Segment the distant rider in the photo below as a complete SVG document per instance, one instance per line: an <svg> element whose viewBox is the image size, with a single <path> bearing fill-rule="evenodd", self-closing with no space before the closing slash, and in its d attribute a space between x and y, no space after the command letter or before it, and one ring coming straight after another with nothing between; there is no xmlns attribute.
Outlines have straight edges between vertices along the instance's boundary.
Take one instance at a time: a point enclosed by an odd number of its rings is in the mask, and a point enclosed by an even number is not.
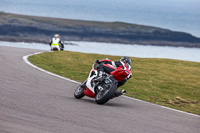
<svg viewBox="0 0 200 133"><path fill-rule="evenodd" d="M104 73L110 74L111 72L116 70L117 69L129 69L131 72L131 65L130 67L131 61L131 59L129 57L125 56L121 58L120 61L111 61L110 59L96 60L96 63L98 63L97 68L97 73L98 71L97 78L95 80L100 82L103 81L104 77L103 73L106 72ZM114 96L115 97L117 97L126 93L125 89L120 91L116 91L116 92ZM118 87L122 86L130 77L131 79L132 73L131 75L122 81L118 83Z"/></svg>
<svg viewBox="0 0 200 133"><path fill-rule="evenodd" d="M49 44L51 48L51 51L53 46L58 46L62 52L64 49L64 45L60 38L61 37L57 34L55 34L53 38L51 40Z"/></svg>

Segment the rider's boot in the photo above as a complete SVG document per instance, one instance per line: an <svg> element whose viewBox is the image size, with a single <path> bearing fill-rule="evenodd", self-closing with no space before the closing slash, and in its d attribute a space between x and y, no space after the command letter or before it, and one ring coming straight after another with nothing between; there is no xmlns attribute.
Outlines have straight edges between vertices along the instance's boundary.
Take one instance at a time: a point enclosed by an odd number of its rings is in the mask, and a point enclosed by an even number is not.
<svg viewBox="0 0 200 133"><path fill-rule="evenodd" d="M120 91L116 91L113 97L114 98L125 94L126 93L126 89L125 91L124 89Z"/></svg>

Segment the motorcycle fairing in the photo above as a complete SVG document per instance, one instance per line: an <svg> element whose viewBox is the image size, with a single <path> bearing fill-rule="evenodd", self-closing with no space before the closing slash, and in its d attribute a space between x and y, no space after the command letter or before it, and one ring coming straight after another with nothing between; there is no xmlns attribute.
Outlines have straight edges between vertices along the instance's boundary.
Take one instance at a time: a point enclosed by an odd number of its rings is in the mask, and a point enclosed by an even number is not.
<svg viewBox="0 0 200 133"><path fill-rule="evenodd" d="M132 74L130 70L126 69L127 70L122 69L118 69L112 72L111 73L115 79L119 82L120 82L125 79L130 77Z"/></svg>
<svg viewBox="0 0 200 133"><path fill-rule="evenodd" d="M87 86L85 90L84 89L84 94L90 97L95 98L95 93L93 93Z"/></svg>
<svg viewBox="0 0 200 133"><path fill-rule="evenodd" d="M89 96L95 98L95 92L94 87L96 86L91 86L92 79L95 77L96 77L97 73L97 70L93 69L90 71L90 75L88 77L86 84L86 89L84 90L84 94Z"/></svg>

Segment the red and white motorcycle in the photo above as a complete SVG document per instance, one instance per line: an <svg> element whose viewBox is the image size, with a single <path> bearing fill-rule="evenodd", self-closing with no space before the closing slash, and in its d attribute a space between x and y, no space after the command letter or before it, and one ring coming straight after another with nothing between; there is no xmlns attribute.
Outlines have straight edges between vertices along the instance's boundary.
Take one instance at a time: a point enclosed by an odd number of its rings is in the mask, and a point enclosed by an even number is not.
<svg viewBox="0 0 200 133"><path fill-rule="evenodd" d="M125 79L130 77L132 74L130 70L126 67L128 69L117 69L109 74L108 76L108 73L102 82L99 82L95 81L95 79L97 75L97 70L96 68L97 64L93 64L92 69L89 74L88 78L80 85L78 87L75 91L74 93L74 97L78 99L79 99L85 96L85 95L92 98L95 98L95 102L98 104L104 104L108 101L113 98L115 93L117 91L117 87L119 81L120 82Z"/></svg>

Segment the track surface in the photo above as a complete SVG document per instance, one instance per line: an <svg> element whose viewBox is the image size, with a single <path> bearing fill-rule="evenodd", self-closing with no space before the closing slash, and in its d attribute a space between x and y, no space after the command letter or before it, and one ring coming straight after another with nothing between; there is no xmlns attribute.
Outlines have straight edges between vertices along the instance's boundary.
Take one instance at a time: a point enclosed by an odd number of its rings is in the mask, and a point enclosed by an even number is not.
<svg viewBox="0 0 200 133"><path fill-rule="evenodd" d="M26 64L22 58L25 55L31 54L40 51L36 50L4 47L0 46L0 133L199 133L200 129L200 117L174 111L166 109L146 103L122 97L111 100L106 105L99 105L95 104L94 100L86 97L80 100L75 99L73 96L74 90L79 85L53 76L40 71Z"/></svg>

